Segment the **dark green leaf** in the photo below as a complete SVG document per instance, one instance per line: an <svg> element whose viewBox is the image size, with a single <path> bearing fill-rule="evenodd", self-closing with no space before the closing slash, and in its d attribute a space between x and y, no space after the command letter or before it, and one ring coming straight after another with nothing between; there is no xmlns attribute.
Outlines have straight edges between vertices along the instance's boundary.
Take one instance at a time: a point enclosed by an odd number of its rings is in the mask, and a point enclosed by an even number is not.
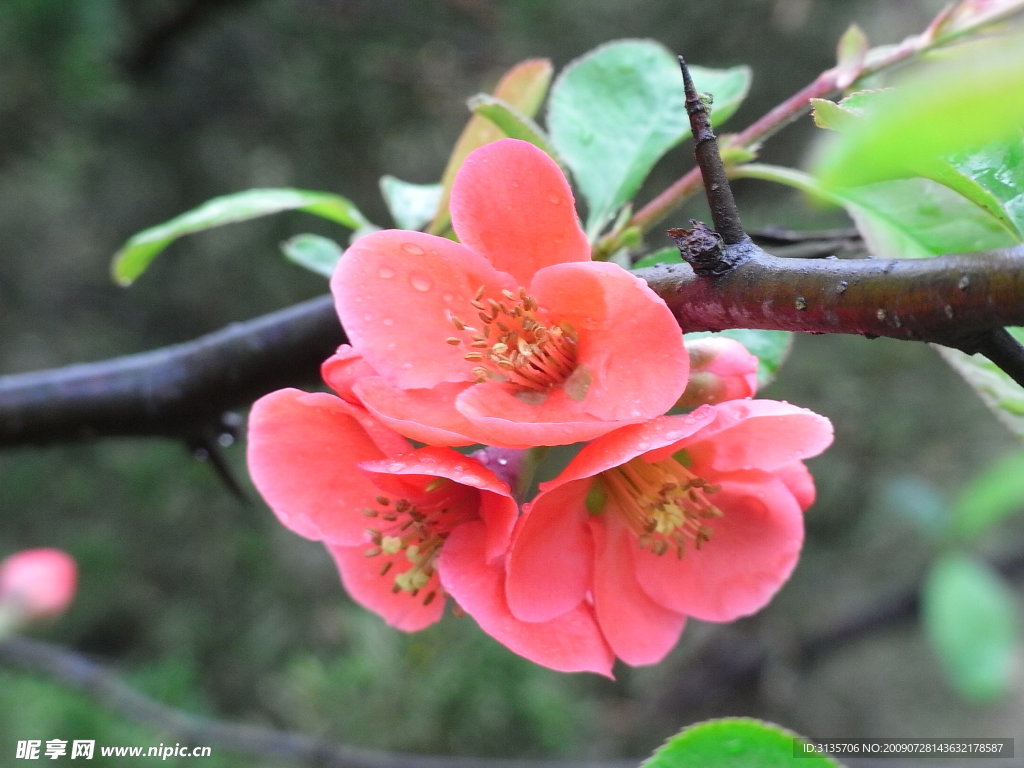
<svg viewBox="0 0 1024 768"><path fill-rule="evenodd" d="M655 752L653 756L642 764L640 768L795 768L837 768L839 763L825 756L811 752L802 753L804 740L795 734L774 724L748 718L729 718L698 723L683 730Z"/></svg>
<svg viewBox="0 0 1024 768"><path fill-rule="evenodd" d="M990 567L962 554L957 553L947 555L934 564L924 584L922 608L925 631L953 687L965 698L975 701L990 701L1005 694L1011 684L1011 671L1017 642L1016 621L1016 601L1013 591Z"/></svg>
<svg viewBox="0 0 1024 768"><path fill-rule="evenodd" d="M548 108L548 131L556 151L572 171L579 190L589 206L586 230L593 241L621 206L633 198L658 159L691 132L685 110L681 75L676 57L658 43L646 40L623 40L603 45L569 64L553 85ZM711 116L716 126L733 113L745 96L750 82L750 70L744 66L726 70L713 70L695 66L690 68L697 89L714 96Z"/></svg>
<svg viewBox="0 0 1024 768"><path fill-rule="evenodd" d="M299 210L329 219L354 230L372 226L350 200L341 196L329 193L286 188L254 189L213 199L194 209L161 224L145 230L131 237L113 258L112 276L120 285L128 285L143 273L154 258L173 241L183 236L208 229L290 210Z"/></svg>
<svg viewBox="0 0 1024 768"><path fill-rule="evenodd" d="M637 260L631 267L636 269L670 263L681 263L682 259L678 248L674 247L669 247L651 253Z"/></svg>

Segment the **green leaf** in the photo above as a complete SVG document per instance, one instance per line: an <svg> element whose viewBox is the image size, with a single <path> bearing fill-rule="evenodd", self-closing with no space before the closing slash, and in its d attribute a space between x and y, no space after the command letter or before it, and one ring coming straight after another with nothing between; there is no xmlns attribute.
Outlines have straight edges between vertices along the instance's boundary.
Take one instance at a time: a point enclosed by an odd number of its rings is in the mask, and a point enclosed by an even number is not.
<svg viewBox="0 0 1024 768"><path fill-rule="evenodd" d="M698 723L683 730L655 752L653 756L642 764L640 768L794 768L836 768L840 764L825 755L802 752L804 740L795 734L774 724L747 718L726 718Z"/></svg>
<svg viewBox="0 0 1024 768"><path fill-rule="evenodd" d="M331 239L314 234L298 234L281 244L282 251L289 260L315 273L329 277L333 274L334 269L343 252L342 247Z"/></svg>
<svg viewBox="0 0 1024 768"><path fill-rule="evenodd" d="M418 184L407 182L390 175L384 175L379 182L381 192L394 222L399 228L409 230L419 230L427 225L437 214L444 191L442 184Z"/></svg>
<svg viewBox="0 0 1024 768"><path fill-rule="evenodd" d="M1024 451L1007 456L989 467L969 482L959 495L954 505L950 520L950 533L956 540L967 541L974 539L1001 521L1016 513L1024 513Z"/></svg>
<svg viewBox="0 0 1024 768"><path fill-rule="evenodd" d="M966 699L979 702L991 701L1005 694L1009 689L1017 641L1016 620L1016 601L1013 590L988 566L964 554L954 553L945 556L935 563L923 585L922 612L925 631L953 687Z"/></svg>
<svg viewBox="0 0 1024 768"><path fill-rule="evenodd" d="M548 138L540 127L532 120L499 98L486 94L478 94L469 100L468 105L473 113L486 118L496 125L505 136L530 142L550 155L554 156L555 154Z"/></svg>
<svg viewBox="0 0 1024 768"><path fill-rule="evenodd" d="M787 185L818 199L844 207L854 220L872 253L881 258L920 258L949 253L959 253L1007 247L1017 242L992 216L954 191L929 179L919 178L904 179L844 189L827 189L809 174L790 168L751 163L734 168L730 175L735 178L757 178Z"/></svg>
<svg viewBox="0 0 1024 768"><path fill-rule="evenodd" d="M632 269L637 269L654 266L660 264L681 263L682 259L678 248L671 246L646 255L632 264Z"/></svg>
<svg viewBox="0 0 1024 768"><path fill-rule="evenodd" d="M864 111L864 118L831 138L817 164L817 175L827 187L848 187L915 174L937 158L975 150L989 144L1007 141L1020 136L1020 127L1024 122L1024 41L1018 37L987 41L985 48L970 47L965 53L931 65L902 80L894 88L878 92Z"/></svg>
<svg viewBox="0 0 1024 768"><path fill-rule="evenodd" d="M624 40L603 45L569 64L555 81L549 101L547 127L555 149L573 173L579 190L589 206L586 229L592 241L615 215L617 210L636 195L647 175L661 156L691 132L685 109L681 75L676 57L660 44L646 40ZM714 95L711 116L716 127L735 111L746 94L750 83L750 70L744 66L723 70L689 67L697 89Z"/></svg>
<svg viewBox="0 0 1024 768"><path fill-rule="evenodd" d="M870 45L867 37L861 28L855 24L851 24L839 39L836 52L837 65L836 78L836 87L843 91L858 78L863 68L864 61Z"/></svg>
<svg viewBox="0 0 1024 768"><path fill-rule="evenodd" d="M937 347L938 351L949 364L977 391L981 398L1004 424L1019 438L1024 439L1024 390L1011 379L1007 374L982 355L970 355L945 347ZM1013 327L1006 329L1024 344L1024 328Z"/></svg>
<svg viewBox="0 0 1024 768"><path fill-rule="evenodd" d="M758 385L759 389L773 381L778 371L790 352L793 341L793 333L784 331L749 329L731 329L718 332L698 332L685 334L684 339L691 339L712 336L722 336L734 339L741 343L754 355L758 358Z"/></svg>
<svg viewBox="0 0 1024 768"><path fill-rule="evenodd" d="M904 173L894 175L929 178L951 189L992 217L1016 242L1022 239L1021 229L1010 209L1019 213L1024 189L1024 178L1020 156L1024 137L1024 133L1018 132L999 144L975 148L972 152L922 158L907 164ZM873 119L872 114L879 104L891 95L891 91L862 91L853 94L837 104L823 99L813 99L815 123L820 127L834 129L840 132L856 132L864 120Z"/></svg>
<svg viewBox="0 0 1024 768"><path fill-rule="evenodd" d="M208 229L290 210L299 210L329 219L354 230L372 226L351 201L341 196L329 193L286 188L254 189L213 199L194 209L161 224L145 230L131 237L115 255L112 265L112 277L120 285L129 285L145 271L153 259L173 241L183 236Z"/></svg>

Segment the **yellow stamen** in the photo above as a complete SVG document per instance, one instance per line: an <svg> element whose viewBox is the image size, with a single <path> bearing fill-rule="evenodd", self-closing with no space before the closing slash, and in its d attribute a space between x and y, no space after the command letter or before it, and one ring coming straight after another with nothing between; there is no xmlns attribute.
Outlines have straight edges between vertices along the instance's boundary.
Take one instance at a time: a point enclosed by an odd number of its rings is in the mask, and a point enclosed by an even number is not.
<svg viewBox="0 0 1024 768"><path fill-rule="evenodd" d="M543 393L567 380L577 368L576 333L569 325L548 325L537 315L538 303L521 287L517 293L504 288L500 293L501 298L485 297L486 287L480 286L469 305L476 309L483 328L479 330L467 325L455 315L448 315L455 329L464 334L460 341L469 349L463 357L474 365L472 375L477 383L489 380L508 381L523 391ZM447 344L460 337L453 336L446 339Z"/></svg>
<svg viewBox="0 0 1024 768"><path fill-rule="evenodd" d="M601 474L598 480L608 497L616 502L614 506L625 522L636 534L639 545L659 556L672 551L681 559L690 545L699 550L711 539L713 532L707 521L722 517L722 511L708 500L708 495L720 490L688 469L674 456L651 463L640 456Z"/></svg>

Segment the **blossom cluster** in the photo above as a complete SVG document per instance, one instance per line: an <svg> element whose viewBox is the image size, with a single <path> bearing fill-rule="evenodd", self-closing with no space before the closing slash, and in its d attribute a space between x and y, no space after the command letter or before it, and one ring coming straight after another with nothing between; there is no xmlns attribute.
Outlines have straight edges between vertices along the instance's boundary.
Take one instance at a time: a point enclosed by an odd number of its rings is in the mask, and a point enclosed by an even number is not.
<svg viewBox="0 0 1024 768"><path fill-rule="evenodd" d="M352 598L401 630L416 631L438 621L450 601L513 652L556 670L610 673L616 658L637 665L658 662L676 643L688 617L723 622L760 610L795 567L803 536L803 512L814 499L814 484L803 462L831 443L829 420L787 403L754 399L757 360L736 342L716 338L684 346L681 330L664 302L641 280L615 264L593 261L568 183L555 161L529 143L503 138L468 155L451 191L451 220L459 241L403 230L378 231L356 240L340 261L330 284L349 342L323 364L323 377L334 393L280 390L257 400L250 415L248 461L256 486L285 527L326 545ZM564 469L530 489L539 454L549 446L571 446L577 451Z"/></svg>

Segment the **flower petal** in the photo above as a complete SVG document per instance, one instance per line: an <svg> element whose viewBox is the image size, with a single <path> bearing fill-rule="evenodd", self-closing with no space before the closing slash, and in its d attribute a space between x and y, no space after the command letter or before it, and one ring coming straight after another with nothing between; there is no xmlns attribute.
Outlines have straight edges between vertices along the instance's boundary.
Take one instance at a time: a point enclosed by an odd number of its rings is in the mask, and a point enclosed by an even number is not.
<svg viewBox="0 0 1024 768"><path fill-rule="evenodd" d="M321 375L324 381L343 399L350 403L361 405L360 401L353 388L356 382L366 376L375 376L376 372L354 348L347 344L342 344L331 357L327 358L321 366Z"/></svg>
<svg viewBox="0 0 1024 768"><path fill-rule="evenodd" d="M398 629L409 632L417 631L438 621L443 614L445 601L441 592L441 584L436 571L431 577L430 582L415 596L408 592L393 590L394 581L389 574L398 572L409 563L403 554L368 557L363 553L371 545L367 542L361 546L348 547L328 546L328 550L334 559L346 591L357 603L381 616L390 625ZM396 563L387 576L381 575L382 566L388 561ZM437 596L428 604L424 604L425 595L433 591Z"/></svg>
<svg viewBox="0 0 1024 768"><path fill-rule="evenodd" d="M455 400L455 407L469 425L465 429L479 434L482 442L509 448L528 448L540 445L565 445L594 439L615 428L618 424L596 418L586 413L581 403L573 401L560 389L552 389L541 403L528 402L517 397L512 387L506 383L487 382L466 387Z"/></svg>
<svg viewBox="0 0 1024 768"><path fill-rule="evenodd" d="M481 147L467 157L454 182L450 206L454 229L464 245L489 259L497 269L511 274L525 287L535 272L551 264L590 260L590 245L578 222L572 191L557 164L541 150L526 142L510 139L503 139Z"/></svg>
<svg viewBox="0 0 1024 768"><path fill-rule="evenodd" d="M660 556L636 546L635 556L637 577L645 592L658 603L670 609L707 621L728 621L757 611L767 603L789 576L796 564L803 540L803 515L797 502L783 483L765 473L749 472L711 480L723 487L709 499L723 512L723 517L710 522L711 539L698 550L690 546L681 559L670 553Z"/></svg>
<svg viewBox="0 0 1024 768"><path fill-rule="evenodd" d="M373 369L400 387L430 387L441 382L471 381L472 366L463 359L465 349L445 343L455 331L451 315L475 322L477 311L471 305L479 286L486 285L498 290L516 288L509 276L496 271L486 260L456 242L422 233L397 230L372 232L353 243L338 264L330 283L337 311L349 339Z"/></svg>
<svg viewBox="0 0 1024 768"><path fill-rule="evenodd" d="M662 448L666 456L675 451L678 443L695 433L714 419L714 413L709 409L700 409L690 414L661 417L642 424L626 426L609 433L585 446L555 479L539 484L542 491L549 490L573 481L594 476L604 471L621 465L638 456L650 452L653 456Z"/></svg>
<svg viewBox="0 0 1024 768"><path fill-rule="evenodd" d="M628 664L641 665L658 663L677 642L685 623L685 616L656 602L646 595L637 582L631 550L635 548L635 537L624 526L592 521L591 526L597 549L594 579L594 603L600 627L616 655Z"/></svg>
<svg viewBox="0 0 1024 768"><path fill-rule="evenodd" d="M394 431L413 440L436 446L455 446L482 443L485 435L479 434L480 428L469 422L454 406L456 396L469 385L462 383L450 383L440 384L430 389L403 389L393 386L380 376L365 376L353 383L352 390L370 413Z"/></svg>
<svg viewBox="0 0 1024 768"><path fill-rule="evenodd" d="M376 422L364 412L332 395L286 389L271 393L256 401L249 416L247 457L250 474L258 490L284 525L304 537L345 545L363 542L365 521L359 511L379 493L368 476L356 468L360 462L411 449L408 442Z"/></svg>
<svg viewBox="0 0 1024 768"><path fill-rule="evenodd" d="M504 583L505 574L500 562L488 558L485 526L478 522L465 524L454 530L445 543L439 559L439 567L444 588L466 612L475 619L483 630L514 652L538 664L563 672L591 671L610 677L614 657L603 638L590 606L580 605L550 620L537 623L521 621L510 612L505 600Z"/></svg>
<svg viewBox="0 0 1024 768"><path fill-rule="evenodd" d="M570 611L584 600L592 577L592 543L586 523L585 500L591 484L581 481L541 494L525 508L508 557L506 590L509 607L515 616L525 621L545 621Z"/></svg>
<svg viewBox="0 0 1024 768"><path fill-rule="evenodd" d="M813 478L809 470L803 462L794 462L796 463L777 469L774 473L787 487L797 501L801 509L805 511L814 503L816 496L816 491Z"/></svg>
<svg viewBox="0 0 1024 768"><path fill-rule="evenodd" d="M695 436L693 442L685 447L697 465L709 465L720 471L755 469L772 471L818 454L831 444L833 437L833 427L828 419L813 412L787 403L769 400L733 400L711 406L717 415L715 421Z"/></svg>
<svg viewBox="0 0 1024 768"><path fill-rule="evenodd" d="M592 380L584 398L578 404L580 411L607 422L635 423L660 416L673 406L685 389L689 368L681 330L664 301L641 280L615 264L594 262L585 264L559 264L538 272L529 288L531 294L552 318L570 324L579 334L577 350L578 362L588 370Z"/></svg>

